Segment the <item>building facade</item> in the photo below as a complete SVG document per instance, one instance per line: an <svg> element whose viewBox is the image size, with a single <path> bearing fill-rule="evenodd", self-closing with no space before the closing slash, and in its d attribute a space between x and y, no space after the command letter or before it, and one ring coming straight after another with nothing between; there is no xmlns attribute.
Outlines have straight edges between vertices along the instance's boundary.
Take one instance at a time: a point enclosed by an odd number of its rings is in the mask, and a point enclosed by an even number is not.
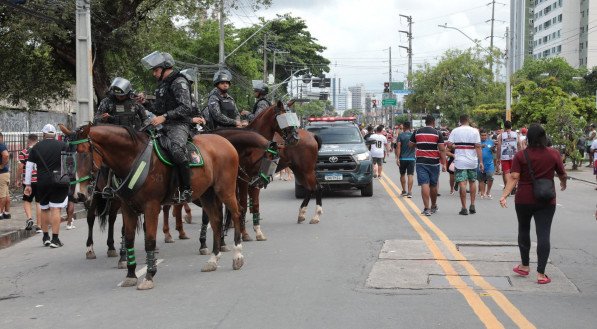
<svg viewBox="0 0 597 329"><path fill-rule="evenodd" d="M347 89L351 92L352 106L353 109L364 109L365 103L365 92L364 87L361 83L360 85L350 87Z"/></svg>
<svg viewBox="0 0 597 329"><path fill-rule="evenodd" d="M342 112L349 109L352 109L352 101L351 96L352 98L352 93L349 91L346 90L339 92L337 96L337 101L336 108L338 112Z"/></svg>
<svg viewBox="0 0 597 329"><path fill-rule="evenodd" d="M535 0L511 0L510 13L510 28L509 33L510 43L508 46L508 55L511 60L512 69L512 73L522 68L525 59L533 56L533 38L534 19L533 15L535 3Z"/></svg>

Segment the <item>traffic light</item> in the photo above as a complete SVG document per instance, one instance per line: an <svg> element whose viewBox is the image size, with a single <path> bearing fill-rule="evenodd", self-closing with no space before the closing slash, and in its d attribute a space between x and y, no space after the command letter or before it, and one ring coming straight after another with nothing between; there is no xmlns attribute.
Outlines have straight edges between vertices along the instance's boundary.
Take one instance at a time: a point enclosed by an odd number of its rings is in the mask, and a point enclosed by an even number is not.
<svg viewBox="0 0 597 329"><path fill-rule="evenodd" d="M384 88L383 92L385 93L389 93L390 92L389 87L390 87L390 83L388 82L384 82Z"/></svg>

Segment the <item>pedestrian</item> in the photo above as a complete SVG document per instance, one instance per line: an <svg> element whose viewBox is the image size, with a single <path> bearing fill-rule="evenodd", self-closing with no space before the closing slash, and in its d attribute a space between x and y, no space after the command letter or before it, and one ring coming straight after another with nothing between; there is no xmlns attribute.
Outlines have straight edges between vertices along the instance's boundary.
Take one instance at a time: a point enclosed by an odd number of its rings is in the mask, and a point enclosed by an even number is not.
<svg viewBox="0 0 597 329"><path fill-rule="evenodd" d="M455 158L454 162L455 168L455 178L459 188L461 207L460 215L476 214L476 210L475 206L476 190L477 170L484 173L484 165L482 161L481 142L480 135L478 129L474 128L469 125L469 116L464 114L459 117L460 126L454 129L450 134L448 141L448 145L454 145L455 150L454 152ZM467 183L469 181L470 201L470 205L467 211L466 203Z"/></svg>
<svg viewBox="0 0 597 329"><path fill-rule="evenodd" d="M597 139L594 139L590 147L590 154L594 155L593 156L593 172L596 177L596 181L597 179L597 156L596 158L597 152ZM597 190L597 187L594 189Z"/></svg>
<svg viewBox="0 0 597 329"><path fill-rule="evenodd" d="M39 203L41 210L41 222L43 234L42 241L44 245L54 248L62 247L63 245L59 238L60 222L60 210L68 205L68 185L60 185L53 181L53 172L61 172L61 152L66 149L66 144L55 139L56 135L56 129L52 124L47 124L42 128L43 140L36 144L31 150L26 164L25 177L25 188L24 195L32 195L32 176L33 168L37 167L37 189L35 193L35 199ZM52 238L50 239L48 231L50 224L52 228Z"/></svg>
<svg viewBox="0 0 597 329"><path fill-rule="evenodd" d="M144 57L141 61L145 68L152 71L152 75L158 82L158 88L156 92L156 101L152 104L148 104L148 109L157 116L150 121L154 127L162 127L161 131L170 139L170 153L178 173L179 183L178 193L175 198L176 203L191 202L193 193L191 186L190 170L188 165L190 161L187 154L186 145L187 141L191 135L189 120L193 113L193 101L191 97L190 83L185 75L174 69L174 60L170 53L156 51ZM136 98L141 104L145 104L145 96L141 94Z"/></svg>
<svg viewBox="0 0 597 329"><path fill-rule="evenodd" d="M526 127L522 127L520 130L520 140L519 147L520 145L520 150L524 150L527 146L527 133L528 129Z"/></svg>
<svg viewBox="0 0 597 329"><path fill-rule="evenodd" d="M403 123L404 131L398 135L394 150L396 159L396 163L399 167L400 179L402 190L401 194L403 197L412 198L412 190L414 178L415 160L415 149L408 144L412 136L411 125L409 121Z"/></svg>
<svg viewBox="0 0 597 329"><path fill-rule="evenodd" d="M41 233L41 210L37 201L35 206L36 210L36 222L33 221L32 210L32 204L36 195L37 187L37 170L35 166L32 170L31 184L32 190L30 195L23 194L22 198L24 210L27 218L26 221L26 230L30 230L35 229L36 233ZM17 176L18 174L17 186L25 188L25 168L31 149L38 141L38 134L29 134L27 140L27 147L19 152L18 157L18 162Z"/></svg>
<svg viewBox="0 0 597 329"><path fill-rule="evenodd" d="M553 180L555 171L560 181L561 192L566 189L567 175L558 151L547 146L547 139L545 131L539 124L532 124L528 129L528 146L526 150L517 152L512 162L511 173L511 178L503 192L499 202L502 207L507 207L506 200L518 182L518 189L515 195L515 209L518 220L518 241L521 257L521 263L512 270L521 276L526 276L530 273L529 255L531 244L530 234L531 224L531 219L534 218L537 237L537 253L538 257L537 270L537 283L542 284L550 283L551 279L544 273L550 251L550 233L552 221L556 209L555 186L554 190L554 196L551 200L543 201L537 200L534 195L534 181L541 179Z"/></svg>
<svg viewBox="0 0 597 329"><path fill-rule="evenodd" d="M590 150L593 141L597 140L597 132L595 124L591 124L589 133L588 133L586 141L586 150L588 154L589 152L589 162L587 166L588 167L593 167L594 163L594 155Z"/></svg>
<svg viewBox="0 0 597 329"><path fill-rule="evenodd" d="M483 162L484 170L482 173L479 169L477 173L478 178L480 195L481 199L493 199L491 194L491 190L493 183L493 177L495 169L494 164L495 143L492 139L488 138L487 130L480 130L481 138L482 160Z"/></svg>
<svg viewBox="0 0 597 329"><path fill-rule="evenodd" d="M370 136L369 139L372 143L371 146L371 154L373 165L373 177L376 178L376 177L381 178L382 172L383 160L385 155L385 151L387 146L387 138L383 134L383 126L381 125L376 128L375 133Z"/></svg>
<svg viewBox="0 0 597 329"><path fill-rule="evenodd" d="M412 148L416 146L415 157L417 180L418 184L421 188L421 193L423 201L424 207L422 214L429 216L438 211L437 200L438 191L437 188L439 176L440 164L441 162L442 171L446 172L446 162L444 140L442 134L435 129L435 119L432 115L428 115L425 119L425 126L417 130L411 137L409 144Z"/></svg>
<svg viewBox="0 0 597 329"><path fill-rule="evenodd" d="M9 160L9 156L8 149L4 142L4 137L1 131L0 134L0 219L11 219L10 210L10 194L9 189L10 179Z"/></svg>
<svg viewBox="0 0 597 329"><path fill-rule="evenodd" d="M497 150L499 154L501 169L504 186L506 186L510 178L510 169L512 165L512 160L514 156L519 149L519 141L518 136L516 132L512 131L512 123L509 121L505 121L504 126L505 130L498 136L497 143ZM514 187L513 194L517 191Z"/></svg>

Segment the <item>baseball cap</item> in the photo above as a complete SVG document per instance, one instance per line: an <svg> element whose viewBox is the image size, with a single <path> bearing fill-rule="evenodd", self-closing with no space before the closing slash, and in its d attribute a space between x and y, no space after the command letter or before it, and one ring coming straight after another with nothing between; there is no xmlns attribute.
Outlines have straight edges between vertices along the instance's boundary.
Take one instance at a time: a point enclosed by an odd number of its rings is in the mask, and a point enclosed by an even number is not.
<svg viewBox="0 0 597 329"><path fill-rule="evenodd" d="M49 134L55 134L56 132L56 128L51 124L46 124L42 129L42 133Z"/></svg>
<svg viewBox="0 0 597 329"><path fill-rule="evenodd" d="M527 132L527 128L523 127L521 130L522 135L523 134L526 134Z"/></svg>

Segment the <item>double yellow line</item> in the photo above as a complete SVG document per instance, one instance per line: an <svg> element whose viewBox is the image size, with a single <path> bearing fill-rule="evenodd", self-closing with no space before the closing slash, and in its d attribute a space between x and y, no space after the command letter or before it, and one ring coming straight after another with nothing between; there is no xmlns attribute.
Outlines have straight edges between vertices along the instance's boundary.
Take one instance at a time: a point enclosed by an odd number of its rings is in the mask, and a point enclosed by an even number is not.
<svg viewBox="0 0 597 329"><path fill-rule="evenodd" d="M440 240L458 262L468 273L474 284L482 289L484 294L490 296L508 317L520 328L536 328L533 324L498 290L483 278L476 269L456 247L451 240L426 216L420 214L420 209L409 199L400 199L397 195L401 193L397 185L384 173L380 182L388 194L414 229L425 243L433 255L437 263L443 270L449 283L462 295L486 328L504 328L503 324L499 321L477 292L465 282L439 248L428 231L423 227L419 221L423 222ZM415 216L408 209L406 205L414 212Z"/></svg>

